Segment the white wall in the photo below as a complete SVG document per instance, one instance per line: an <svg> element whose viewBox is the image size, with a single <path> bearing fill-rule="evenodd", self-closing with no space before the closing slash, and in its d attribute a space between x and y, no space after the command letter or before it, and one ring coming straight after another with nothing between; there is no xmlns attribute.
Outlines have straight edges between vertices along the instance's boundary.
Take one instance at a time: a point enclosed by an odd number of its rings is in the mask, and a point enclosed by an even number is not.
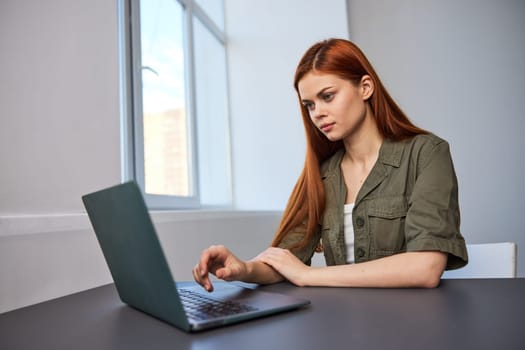
<svg viewBox="0 0 525 350"><path fill-rule="evenodd" d="M229 41L228 46L231 120L232 131L234 200L236 208L279 210L283 209L302 168L305 154L305 138L297 99L293 86L293 77L297 63L306 49L316 42L329 37L348 37L345 0L292 0L288 1L274 0L257 1L235 0L225 0L226 29Z"/></svg>
<svg viewBox="0 0 525 350"><path fill-rule="evenodd" d="M0 312L96 286L110 281L108 272L85 215L80 198L82 194L119 182L120 170L117 10L116 1L20 0L1 0L0 5L0 163L2 167L0 176Z"/></svg>
<svg viewBox="0 0 525 350"><path fill-rule="evenodd" d="M85 1L54 0L48 1L21 0L1 0L0 5L0 161L2 165L0 176L0 215L28 215L77 213L82 210L81 195L95 189L118 182L120 178L120 163L117 16L116 2L103 0Z"/></svg>
<svg viewBox="0 0 525 350"><path fill-rule="evenodd" d="M518 243L518 251L525 247L525 217L523 213L525 190L522 177L525 167L523 160L525 120L523 97L525 89L525 2L520 0L443 0L427 1L415 0L382 1L348 0L350 36L363 50L377 70L388 89L415 123L440 135L450 142L459 182L463 233L469 243L512 241ZM525 276L525 254L518 254L518 276Z"/></svg>

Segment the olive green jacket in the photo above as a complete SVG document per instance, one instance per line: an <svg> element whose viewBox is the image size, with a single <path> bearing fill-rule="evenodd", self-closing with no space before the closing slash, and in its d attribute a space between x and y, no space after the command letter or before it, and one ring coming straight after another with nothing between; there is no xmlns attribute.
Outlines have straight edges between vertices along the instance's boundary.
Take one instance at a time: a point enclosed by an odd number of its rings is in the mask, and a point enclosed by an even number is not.
<svg viewBox="0 0 525 350"><path fill-rule="evenodd" d="M457 180L447 142L432 134L420 135L405 141L396 142L384 141L381 147L377 161L360 190L355 201L352 216L355 240L354 244L355 262L359 263L404 252L417 251L439 251L448 253L447 269L459 268L467 264L468 260L465 242L459 230L460 221ZM321 165L321 174L325 187L326 206L322 221L313 239L304 249L294 250L294 254L308 265L321 238L327 265L337 265L346 264L346 247L343 228L344 224L344 215L343 211L346 195L346 188L340 166L345 150L340 150ZM291 231L281 243L280 247L289 249L303 239L307 226L303 224Z"/></svg>

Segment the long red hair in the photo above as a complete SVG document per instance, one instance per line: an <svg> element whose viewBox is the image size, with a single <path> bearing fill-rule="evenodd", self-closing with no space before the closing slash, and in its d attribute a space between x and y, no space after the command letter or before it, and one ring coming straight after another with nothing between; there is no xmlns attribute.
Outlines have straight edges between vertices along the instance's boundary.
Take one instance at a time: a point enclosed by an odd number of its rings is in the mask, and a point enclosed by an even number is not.
<svg viewBox="0 0 525 350"><path fill-rule="evenodd" d="M360 49L350 41L342 39L329 39L315 44L307 50L301 59L297 67L294 79L294 85L298 98L306 134L306 154L304 167L289 199L278 229L271 246L278 246L292 229L302 224L306 219L306 235L293 249L306 247L319 227L325 207L325 199L324 188L320 173L320 165L337 151L343 147L342 141L333 142L328 140L311 121L308 110L302 105L297 83L309 72L332 74L358 85L364 75L369 75L374 84L374 92L368 101L376 121L380 134L386 139L397 141L407 139L419 134L428 132L415 126L403 112L387 92L369 61Z"/></svg>

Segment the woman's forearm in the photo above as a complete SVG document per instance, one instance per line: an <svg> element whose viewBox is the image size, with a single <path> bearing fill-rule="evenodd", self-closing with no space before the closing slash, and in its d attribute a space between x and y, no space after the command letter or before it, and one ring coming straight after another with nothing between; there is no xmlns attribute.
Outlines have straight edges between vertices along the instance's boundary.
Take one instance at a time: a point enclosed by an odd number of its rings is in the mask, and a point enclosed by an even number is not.
<svg viewBox="0 0 525 350"><path fill-rule="evenodd" d="M262 284L270 284L280 282L284 280L283 276L270 266L260 261L255 260L251 260L246 262L247 266L247 271L246 278L243 279L243 282Z"/></svg>
<svg viewBox="0 0 525 350"><path fill-rule="evenodd" d="M309 286L360 287L372 287L395 288L412 287L431 288L438 287L441 275L445 267L447 259L447 255L440 252L410 252L395 255L371 261L356 264L332 266L319 268L311 268L304 274L304 278L299 284Z"/></svg>

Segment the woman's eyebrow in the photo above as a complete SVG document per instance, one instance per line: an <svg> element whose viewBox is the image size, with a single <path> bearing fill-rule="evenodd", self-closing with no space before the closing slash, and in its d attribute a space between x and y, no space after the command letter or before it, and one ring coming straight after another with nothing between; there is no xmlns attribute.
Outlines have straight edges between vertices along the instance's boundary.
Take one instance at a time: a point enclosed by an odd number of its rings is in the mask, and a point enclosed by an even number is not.
<svg viewBox="0 0 525 350"><path fill-rule="evenodd" d="M321 97L322 94L327 90L331 88L332 88L332 86L328 86L324 88L319 91L316 95L317 97ZM304 103L308 102L312 102L311 100L305 99L300 100Z"/></svg>
<svg viewBox="0 0 525 350"><path fill-rule="evenodd" d="M317 93L317 97L321 97L322 94L327 90L331 88L332 88L332 86L328 86L324 88Z"/></svg>

